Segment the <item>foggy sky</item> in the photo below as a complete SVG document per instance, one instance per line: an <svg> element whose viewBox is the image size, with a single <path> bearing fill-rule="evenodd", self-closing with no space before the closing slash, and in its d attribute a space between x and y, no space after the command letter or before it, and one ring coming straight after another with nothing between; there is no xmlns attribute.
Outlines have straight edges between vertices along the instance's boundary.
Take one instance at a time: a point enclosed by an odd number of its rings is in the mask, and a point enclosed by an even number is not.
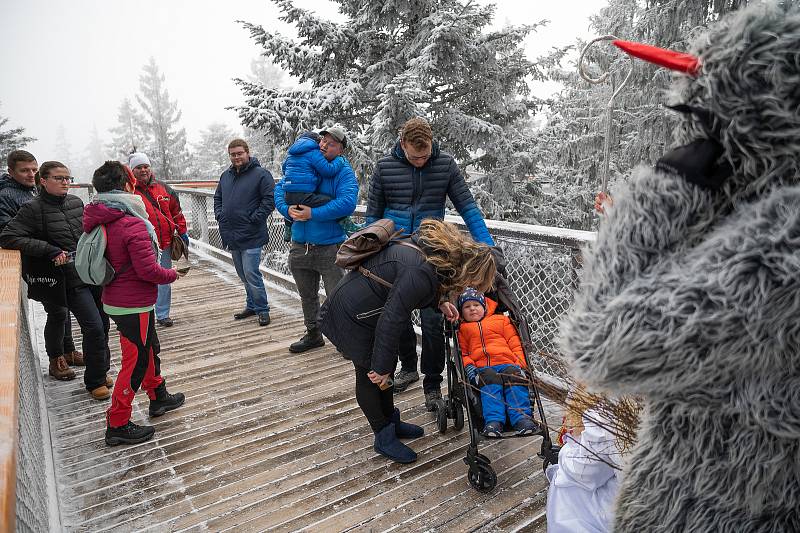
<svg viewBox="0 0 800 533"><path fill-rule="evenodd" d="M244 102L232 79L250 74L250 62L261 50L235 20L246 20L294 37L293 28L279 21L277 8L268 0L204 1L176 0L140 0L123 2L119 0L2 0L0 7L3 47L0 63L3 81L0 91L0 114L11 119L5 128L23 126L26 134L39 139L27 147L41 163L54 155L57 128L63 124L72 153L77 157L85 150L93 125L104 142L110 141L109 128L116 125L118 107L125 95L134 100L143 66L152 55L164 75L171 99L177 100L190 143L197 140L199 130L218 120L240 131L236 114L223 108ZM598 0L569 0L558 2L519 0L496 0L497 9L494 26L532 23L545 18L551 21L548 27L528 37L526 51L531 59L555 46L571 43L576 36L588 36L588 17L606 4ZM295 5L315 11L328 18L341 20L333 3L322 0L296 0Z"/></svg>

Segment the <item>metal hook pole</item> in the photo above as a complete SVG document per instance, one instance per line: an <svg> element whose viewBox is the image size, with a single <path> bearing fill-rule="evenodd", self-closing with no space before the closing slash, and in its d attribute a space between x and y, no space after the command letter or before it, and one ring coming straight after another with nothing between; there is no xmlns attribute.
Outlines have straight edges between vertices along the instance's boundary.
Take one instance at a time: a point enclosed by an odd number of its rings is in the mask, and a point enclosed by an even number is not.
<svg viewBox="0 0 800 533"><path fill-rule="evenodd" d="M601 188L602 192L607 193L609 168L610 162L610 146L611 130L613 115L613 104L616 97L627 84L632 75L634 67L634 61L632 57L628 56L630 63L630 68L622 82L619 86L613 93L606 106L606 131L604 143L604 158L602 174L602 183ZM599 84L604 82L609 76L609 72L605 72L598 78L593 78L588 75L584 68L584 59L587 51L591 46L600 41L608 41L619 40L615 35L606 35L592 40L582 50L579 58L578 67L580 76L588 82L592 84Z"/></svg>

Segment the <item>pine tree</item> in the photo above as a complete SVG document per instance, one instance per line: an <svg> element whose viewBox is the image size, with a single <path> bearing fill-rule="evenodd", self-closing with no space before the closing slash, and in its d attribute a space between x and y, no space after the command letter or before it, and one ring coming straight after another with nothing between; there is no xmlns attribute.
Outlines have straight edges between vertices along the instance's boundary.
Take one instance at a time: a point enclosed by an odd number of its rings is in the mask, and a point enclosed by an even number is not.
<svg viewBox="0 0 800 533"><path fill-rule="evenodd" d="M71 143L69 142L67 133L63 124L60 124L56 127L55 136L56 134L54 151L52 155L52 159L62 162L68 166L73 163L74 153L73 155Z"/></svg>
<svg viewBox="0 0 800 533"><path fill-rule="evenodd" d="M197 180L210 180L218 179L223 171L230 165L227 149L228 144L237 134L225 124L216 122L211 124L204 130L200 132L200 140L193 147L194 154L190 168L190 175L186 178Z"/></svg>
<svg viewBox="0 0 800 533"><path fill-rule="evenodd" d="M37 140L33 137L23 136L25 128L21 127L13 128L6 130L3 129L9 121L9 118L0 116L0 163L4 168L8 154L14 150L23 148L28 144Z"/></svg>
<svg viewBox="0 0 800 533"><path fill-rule="evenodd" d="M590 216L593 196L600 189L606 127L606 104L631 67L628 57L611 45L597 45L587 53L587 65L594 78L604 71L611 74L604 84L591 85L580 77L577 70L577 52L583 49L585 42L579 40L575 45L554 51L547 60L549 78L565 86L548 105L548 123L538 134L535 142L538 178L553 183L552 198L541 197L535 200L543 205L560 203L559 209L549 211L549 216L537 211L540 222L589 229L597 218ZM668 100L666 93L672 78L671 72L637 60L629 82L615 100L610 143L609 184L621 179L638 163L655 162L673 143L672 134L677 123L677 115L663 106ZM591 21L591 29L598 35L612 34L622 39L643 42L684 52L693 36L718 17L747 3L742 0L611 0ZM560 64L570 52L576 58L565 68ZM567 205L563 205L566 198L571 199Z"/></svg>
<svg viewBox="0 0 800 533"><path fill-rule="evenodd" d="M171 101L165 84L165 77L160 72L152 56L149 63L143 67L143 73L140 77L140 95L135 96L143 110L147 129L152 139L152 143L148 150L148 154L157 177L162 180L184 179L189 163L189 155L186 149L186 130L178 126L182 113L178 110L176 101Z"/></svg>
<svg viewBox="0 0 800 533"><path fill-rule="evenodd" d="M147 151L150 146L150 139L144 122L144 118L138 110L134 107L129 98L125 97L120 105L118 112L118 125L110 130L112 135L112 141L109 147L109 155L114 158L124 163L128 163L128 156L136 150Z"/></svg>
<svg viewBox="0 0 800 533"><path fill-rule="evenodd" d="M259 83L237 80L245 96L245 104L236 108L244 126L260 130L280 144L288 145L301 131L335 123L343 124L351 134L350 160L362 180L369 174L376 158L390 148L397 137L398 128L411 116L426 116L443 148L461 161L462 169L496 173L487 180L499 189L513 190L512 177L531 171L530 158L524 155L527 143L520 126L528 121L538 102L530 94L526 78L542 79L542 71L524 57L523 40L537 25L510 27L497 31L484 31L494 15L494 6L482 6L466 0L390 0L383 2L365 2L361 0L335 0L347 21L335 24L294 6L290 0L272 0L282 12L281 19L296 26L300 41L296 42L249 23L243 24L264 50L264 54L304 84L305 88L283 89L268 88Z"/></svg>

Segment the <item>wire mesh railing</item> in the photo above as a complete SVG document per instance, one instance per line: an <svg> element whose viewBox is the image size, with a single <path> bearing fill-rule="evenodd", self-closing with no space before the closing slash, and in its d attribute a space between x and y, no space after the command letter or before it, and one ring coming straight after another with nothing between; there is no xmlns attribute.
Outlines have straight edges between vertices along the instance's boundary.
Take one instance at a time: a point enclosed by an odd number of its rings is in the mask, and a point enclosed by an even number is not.
<svg viewBox="0 0 800 533"><path fill-rule="evenodd" d="M497 244L503 248L508 263L507 270L511 286L531 327L533 347L532 361L537 371L559 379L565 377L566 367L555 345L559 319L569 309L577 282L577 272L580 262L580 250L594 238L594 233L590 232L487 220L487 225ZM213 190L175 187L180 196L181 203L189 228L190 236L198 247L220 255L226 255L213 212ZM268 274L285 281L292 278L288 266L289 244L283 240L284 224L281 216L275 211L268 221L269 239L262 255L262 269ZM447 220L466 229L460 217L447 216ZM364 217L364 208L359 205L354 218Z"/></svg>

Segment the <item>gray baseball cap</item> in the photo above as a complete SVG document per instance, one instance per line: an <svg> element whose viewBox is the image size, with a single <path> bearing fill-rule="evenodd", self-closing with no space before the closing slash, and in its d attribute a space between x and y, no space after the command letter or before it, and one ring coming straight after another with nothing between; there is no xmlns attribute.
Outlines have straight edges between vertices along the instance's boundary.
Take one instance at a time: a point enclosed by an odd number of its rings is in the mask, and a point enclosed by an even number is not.
<svg viewBox="0 0 800 533"><path fill-rule="evenodd" d="M322 136L328 134L343 145L343 149L347 147L347 140L346 133L343 127L339 125L334 125L323 129L318 133Z"/></svg>

